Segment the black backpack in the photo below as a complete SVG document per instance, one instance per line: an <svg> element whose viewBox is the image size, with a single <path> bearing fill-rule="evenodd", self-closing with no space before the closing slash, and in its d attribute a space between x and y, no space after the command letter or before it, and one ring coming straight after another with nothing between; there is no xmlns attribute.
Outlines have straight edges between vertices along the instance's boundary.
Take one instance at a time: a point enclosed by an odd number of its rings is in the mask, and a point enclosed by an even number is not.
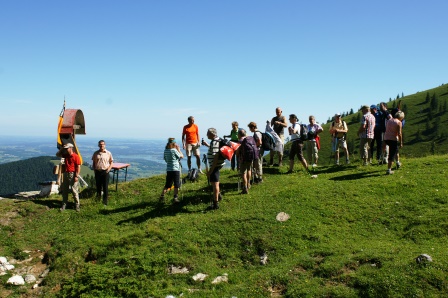
<svg viewBox="0 0 448 298"><path fill-rule="evenodd" d="M248 136L242 141L241 146L241 150L242 162L250 162L254 160L259 158L259 150L256 145L255 139L250 136Z"/></svg>
<svg viewBox="0 0 448 298"><path fill-rule="evenodd" d="M309 139L308 132L309 134L309 131L306 124L300 124L300 139L301 141L305 141Z"/></svg>
<svg viewBox="0 0 448 298"><path fill-rule="evenodd" d="M194 168L188 171L187 178L190 182L195 182L197 181L199 177L199 173L198 169Z"/></svg>
<svg viewBox="0 0 448 298"><path fill-rule="evenodd" d="M273 136L268 132L262 133L264 132L257 131L260 132L262 136L261 139L262 145L261 143L261 148L265 151L267 151L274 150L275 146L275 140ZM254 134L254 138L257 139L257 134Z"/></svg>

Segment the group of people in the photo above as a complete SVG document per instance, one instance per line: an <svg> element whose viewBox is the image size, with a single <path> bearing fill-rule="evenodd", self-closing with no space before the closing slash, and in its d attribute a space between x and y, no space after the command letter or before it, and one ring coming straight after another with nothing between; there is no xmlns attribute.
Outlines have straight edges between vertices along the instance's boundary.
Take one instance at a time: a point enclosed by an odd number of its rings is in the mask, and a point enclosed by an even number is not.
<svg viewBox="0 0 448 298"><path fill-rule="evenodd" d="M402 131L402 122L404 118L404 113L398 109L388 112L386 103L382 102L378 109L376 105L369 106L365 105L361 108L363 114L358 132L361 156L364 166L372 162L375 142L377 147L376 154L379 165L387 160L388 165L387 174L393 174L392 167L393 161L397 160L397 169L401 166L398 157L398 149L403 146ZM292 174L296 157L307 171L309 162L315 168L318 163L319 157L318 153L320 148L319 135L323 130L322 126L316 123L314 115L309 116L309 124L305 126L308 132L305 142L301 136L302 127L296 115L290 113L289 118L290 125L287 124L286 117L282 115L282 109L278 106L275 111L276 115L266 123L266 131L275 137L275 148L271 149L268 166L282 166L283 162L285 135L286 127L288 132L291 145L289 153L289 168L287 172ZM194 155L199 173L204 174L201 167L200 150L201 145L208 147L205 164L207 168L206 175L213 189L213 199L209 209L219 209L219 202L222 198L219 184L220 170L226 162L220 151L222 141L215 128L208 128L207 133L208 142L204 140L200 141L199 129L195 122L194 117L190 116L182 132L182 147L187 157L187 165L190 172L192 164L191 159ZM242 189L241 194L247 194L251 186L250 182L253 174L253 182L257 184L263 182L263 133L259 131L256 123L251 121L248 125L249 130L253 135L249 136L244 128L239 128L239 123L234 120L230 134L225 137L240 145L231 158L231 170L238 170L242 180ZM63 201L60 210L65 211L70 189L75 200L76 211L80 211L78 188L79 184L78 180L81 166L79 156L75 153L73 144L67 143L55 155L64 158L63 181L61 186ZM164 159L167 165L166 181L159 199L163 203L166 193L174 186L174 194L173 203L179 203L179 189L181 185L181 160L184 156L175 138L169 138L164 151ZM112 153L106 149L105 140L100 140L98 144L99 148L92 156L96 184L97 198L102 196L104 205L108 204L108 193L109 173L112 167L113 160ZM349 153L346 137L348 130L347 123L341 119L341 115L337 112L328 132L332 135L332 149L335 154L335 163L339 166L339 147L345 151L346 164L350 164ZM306 145L306 159L302 152ZM278 158L278 163L274 163L275 154Z"/></svg>
<svg viewBox="0 0 448 298"><path fill-rule="evenodd" d="M81 160L78 154L74 150L74 145L71 143L67 143L61 147L56 156L63 158L62 173L62 180L61 189L63 200L59 211L63 211L66 209L69 193L71 192L75 201L75 210L79 212L80 211L79 188L79 183L81 167ZM100 140L98 143L99 150L95 151L92 157L96 186L96 195L98 199L102 197L102 201L105 206L108 204L108 196L109 174L110 170L112 169L113 159L112 153L106 149L106 144L104 140Z"/></svg>
<svg viewBox="0 0 448 298"><path fill-rule="evenodd" d="M241 194L248 194L251 185L252 174L254 184L263 183L263 157L265 149L263 147L263 135L255 122L250 122L247 127L253 136L248 135L247 131L239 126L238 122L234 121L229 135L223 136L240 145L231 158L231 170L238 170L242 180L242 189ZM194 116L189 116L188 124L183 127L182 138L182 146L187 157L188 170L191 171L191 157L195 156L199 172L203 174L200 161L200 145L209 147L206 155L207 177L213 189L213 199L209 209L218 209L221 197L219 181L220 169L225 165L225 158L219 153L222 141L215 128L208 128L207 133L207 140L200 141L199 130L194 121ZM266 130L275 137L275 148L270 151L270 158L268 166L282 166L286 127L292 144L289 153L289 168L288 173L292 173L296 156L306 170L308 165L303 153L304 142L300 136L301 127L295 114L289 115L289 127L285 116L282 115L282 109L278 106L275 111L276 115L266 124ZM180 161L183 156L180 146L176 144L175 138L169 138L164 151L164 158L167 164L167 170L166 181L159 199L164 202L166 192L174 186L174 197L173 202L177 204L180 184L180 171L181 165ZM314 167L318 165L319 135L324 129L315 121L315 116L310 116L307 128L309 137L306 141L307 157ZM279 162L274 164L276 154Z"/></svg>
<svg viewBox="0 0 448 298"><path fill-rule="evenodd" d="M401 165L398 151L403 145L402 130L404 114L399 108L395 108L390 113L385 102L381 102L379 108L375 104L370 106L366 105L362 106L361 110L363 115L361 121L360 126L357 132L360 139L360 154L363 165L368 165L373 163L373 158L376 144L376 158L379 164L388 163L388 168L386 174L393 174L392 165L395 159L398 169ZM342 120L340 114L336 114L333 122L330 128L330 133L332 134L333 152L335 152L335 163L339 166L339 148L344 148L346 159L346 163L350 164L348 148L346 140L348 129L346 122Z"/></svg>

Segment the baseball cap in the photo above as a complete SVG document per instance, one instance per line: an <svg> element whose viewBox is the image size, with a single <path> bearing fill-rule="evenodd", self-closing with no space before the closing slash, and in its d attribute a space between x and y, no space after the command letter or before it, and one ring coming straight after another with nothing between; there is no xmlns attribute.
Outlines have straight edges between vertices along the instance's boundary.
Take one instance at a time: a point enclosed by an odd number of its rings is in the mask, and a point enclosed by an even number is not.
<svg viewBox="0 0 448 298"><path fill-rule="evenodd" d="M70 143L66 143L68 144L65 144L63 148L66 149L75 147L74 146L74 145Z"/></svg>
<svg viewBox="0 0 448 298"><path fill-rule="evenodd" d="M377 109L377 105L374 104L370 106L370 109Z"/></svg>
<svg viewBox="0 0 448 298"><path fill-rule="evenodd" d="M336 117L340 117L342 115L340 113L336 113L335 116Z"/></svg>

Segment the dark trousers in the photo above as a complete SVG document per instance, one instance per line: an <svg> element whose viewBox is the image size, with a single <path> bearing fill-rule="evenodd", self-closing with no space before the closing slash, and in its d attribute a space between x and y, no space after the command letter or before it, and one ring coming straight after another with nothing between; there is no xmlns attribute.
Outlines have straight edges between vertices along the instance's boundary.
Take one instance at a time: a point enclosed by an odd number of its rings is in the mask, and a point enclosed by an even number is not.
<svg viewBox="0 0 448 298"><path fill-rule="evenodd" d="M103 193L103 203L107 204L108 196L109 175L109 173L105 170L96 170L94 171L95 175L96 186L97 196L100 197L101 195L101 190Z"/></svg>
<svg viewBox="0 0 448 298"><path fill-rule="evenodd" d="M382 150L383 134L380 130L379 132L375 131L374 133L374 137L371 142L370 147L371 154L370 155L372 158L373 160L374 152L374 143L376 142L377 147L376 148L376 157L378 161L381 157L382 153Z"/></svg>

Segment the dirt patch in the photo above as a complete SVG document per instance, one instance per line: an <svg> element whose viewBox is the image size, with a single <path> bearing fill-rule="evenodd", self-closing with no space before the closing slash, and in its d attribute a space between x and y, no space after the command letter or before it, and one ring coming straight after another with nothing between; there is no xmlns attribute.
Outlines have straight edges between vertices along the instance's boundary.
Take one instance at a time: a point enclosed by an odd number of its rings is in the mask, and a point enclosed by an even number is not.
<svg viewBox="0 0 448 298"><path fill-rule="evenodd" d="M0 225L7 226L9 226L12 220L13 219L19 216L19 213L16 211L10 211L8 212L7 212L0 217Z"/></svg>

